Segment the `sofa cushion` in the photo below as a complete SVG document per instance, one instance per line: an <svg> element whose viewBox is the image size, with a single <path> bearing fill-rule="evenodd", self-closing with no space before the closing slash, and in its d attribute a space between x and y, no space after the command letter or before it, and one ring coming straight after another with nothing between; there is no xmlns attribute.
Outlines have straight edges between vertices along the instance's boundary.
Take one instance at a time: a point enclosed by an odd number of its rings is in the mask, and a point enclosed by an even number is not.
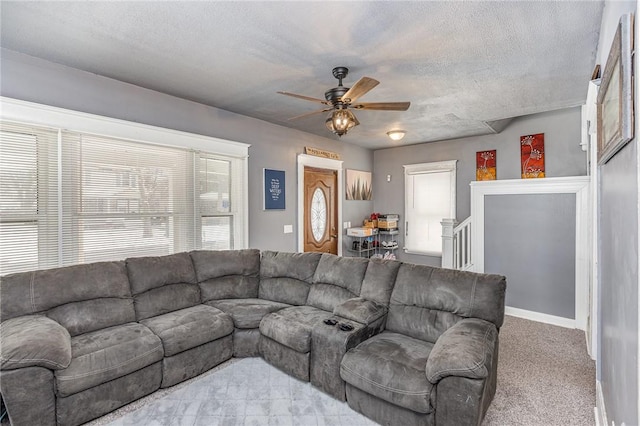
<svg viewBox="0 0 640 426"><path fill-rule="evenodd" d="M304 305L307 301L310 285L321 255L320 253L290 253L263 251L260 267L260 273L259 298L295 305Z"/></svg>
<svg viewBox="0 0 640 426"><path fill-rule="evenodd" d="M281 344L301 353L309 353L311 344L311 332L314 326L325 319L331 317L332 313L309 306L294 306L266 315L261 322L259 327L261 334Z"/></svg>
<svg viewBox="0 0 640 426"><path fill-rule="evenodd" d="M386 329L392 331L434 343L443 332L463 318L476 317L492 322L498 327L502 324L504 315L504 301L506 285L505 278L498 275L482 274L403 263L399 270L391 297Z"/></svg>
<svg viewBox="0 0 640 426"><path fill-rule="evenodd" d="M183 283L196 284L196 278L195 272L191 258L188 253L183 252L165 256L150 257L127 258L126 262L128 274L131 285L131 291L135 295L145 292L149 290L170 284Z"/></svg>
<svg viewBox="0 0 640 426"><path fill-rule="evenodd" d="M227 299L207 302L206 304L214 307L230 315L236 328L243 329L251 329L258 328L263 317L269 313L278 311L291 306L287 304L267 300L252 298L245 299Z"/></svg>
<svg viewBox="0 0 640 426"><path fill-rule="evenodd" d="M1 295L0 300L0 321L23 315L42 312L61 305L101 298L131 298L131 293L124 261L118 262L102 262L36 271L12 274L0 278ZM111 321L115 324L123 324L127 322L118 317L119 312L111 315ZM93 318L87 317L85 322L91 322Z"/></svg>
<svg viewBox="0 0 640 426"><path fill-rule="evenodd" d="M71 336L74 336L113 326L136 321L134 306L134 302L132 298L100 298L96 299L62 305L48 311L46 315L66 328Z"/></svg>
<svg viewBox="0 0 640 426"><path fill-rule="evenodd" d="M134 296L134 304L136 317L139 321L174 311L198 305L200 302L200 292L197 285L183 283L181 284L173 284L150 290L141 294Z"/></svg>
<svg viewBox="0 0 640 426"><path fill-rule="evenodd" d="M255 249L247 249L243 250L225 250L215 251L199 250L190 252L196 272L202 295L202 301L236 298L254 298L258 296L260 261L260 251Z"/></svg>
<svg viewBox="0 0 640 426"><path fill-rule="evenodd" d="M360 297L388 306L389 302L396 278L401 262L392 260L380 259L371 259L368 264L367 268L361 288Z"/></svg>
<svg viewBox="0 0 640 426"><path fill-rule="evenodd" d="M325 253L322 255L317 267L313 279L313 285L311 286L306 304L321 309L329 311L333 311L335 307L349 299L359 296L362 283L368 264L368 259L348 257L341 257Z"/></svg>
<svg viewBox="0 0 640 426"><path fill-rule="evenodd" d="M256 249L246 249L242 250L196 250L189 253L191 257L195 268L198 283L212 278L235 275L256 276L259 274L260 264L260 251Z"/></svg>
<svg viewBox="0 0 640 426"><path fill-rule="evenodd" d="M254 298L258 296L259 277L255 276L232 275L234 276L228 276L210 279L199 283L203 302L215 300L234 298Z"/></svg>
<svg viewBox="0 0 640 426"><path fill-rule="evenodd" d="M136 371L162 359L164 354L160 338L145 326L137 323L130 323L91 332L71 338L72 357L70 365L65 369L55 371L56 388L58 396L65 397Z"/></svg>
<svg viewBox="0 0 640 426"><path fill-rule="evenodd" d="M346 382L372 395L399 406L421 413L432 413L431 394L434 386L426 379L425 368L433 344L415 339L404 335L386 331L365 341L345 354L341 362L340 375Z"/></svg>
<svg viewBox="0 0 640 426"><path fill-rule="evenodd" d="M204 305L199 305L176 311L140 321L152 331L162 340L165 358L231 334L233 330L233 323L230 317L218 309Z"/></svg>
<svg viewBox="0 0 640 426"><path fill-rule="evenodd" d="M364 258L348 257L344 257L323 253L313 276L313 283L324 283L339 286L357 295L359 295L363 279L368 265L369 260Z"/></svg>
<svg viewBox="0 0 640 426"><path fill-rule="evenodd" d="M292 278L282 277L269 278L261 277L259 291L259 298L267 300L275 301L291 305L304 305L308 297L310 287L309 283Z"/></svg>
<svg viewBox="0 0 640 426"><path fill-rule="evenodd" d="M138 321L200 304L200 290L196 282L196 277L191 258L188 253L177 253L169 256L130 258L126 260L127 268L134 298L134 305L136 317Z"/></svg>

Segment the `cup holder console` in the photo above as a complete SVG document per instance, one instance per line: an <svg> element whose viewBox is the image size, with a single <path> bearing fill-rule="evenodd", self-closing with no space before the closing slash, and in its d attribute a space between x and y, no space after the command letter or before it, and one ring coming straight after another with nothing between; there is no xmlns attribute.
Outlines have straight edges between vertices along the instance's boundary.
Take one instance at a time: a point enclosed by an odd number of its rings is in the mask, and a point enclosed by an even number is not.
<svg viewBox="0 0 640 426"><path fill-rule="evenodd" d="M345 331L350 331L354 329L354 328L352 325L344 323L340 323L339 326L340 330Z"/></svg>
<svg viewBox="0 0 640 426"><path fill-rule="evenodd" d="M339 329L343 331L351 331L355 328L351 325L346 323L339 323L339 325L337 320L333 318L328 318L324 320L323 319L324 324L331 326L335 326L337 324Z"/></svg>

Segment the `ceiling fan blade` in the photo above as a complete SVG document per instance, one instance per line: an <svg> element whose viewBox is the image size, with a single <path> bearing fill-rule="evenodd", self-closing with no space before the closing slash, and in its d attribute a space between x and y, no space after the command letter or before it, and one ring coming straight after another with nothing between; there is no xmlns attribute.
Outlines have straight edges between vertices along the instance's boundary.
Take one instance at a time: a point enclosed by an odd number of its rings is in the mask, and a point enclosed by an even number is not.
<svg viewBox="0 0 640 426"><path fill-rule="evenodd" d="M332 110L334 108L325 108L327 109L317 110L289 118L289 120L295 120L309 116L321 113L327 112Z"/></svg>
<svg viewBox="0 0 640 426"><path fill-rule="evenodd" d="M291 93L290 92L278 91L277 93L284 95L293 97L309 101L320 103L327 105L331 104L328 101L317 98L310 97L302 95Z"/></svg>
<svg viewBox="0 0 640 426"><path fill-rule="evenodd" d="M395 111L406 111L410 106L410 102L381 102L377 103L361 103L351 106L355 109L374 110Z"/></svg>
<svg viewBox="0 0 640 426"><path fill-rule="evenodd" d="M371 90L380 83L378 81L368 77L363 77L357 81L341 98L343 102L353 103L356 100Z"/></svg>

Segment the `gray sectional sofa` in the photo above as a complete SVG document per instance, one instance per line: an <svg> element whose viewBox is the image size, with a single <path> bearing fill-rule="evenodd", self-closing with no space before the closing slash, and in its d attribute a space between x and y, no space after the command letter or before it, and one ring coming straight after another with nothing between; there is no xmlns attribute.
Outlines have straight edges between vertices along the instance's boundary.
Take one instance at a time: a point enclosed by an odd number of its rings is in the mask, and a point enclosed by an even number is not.
<svg viewBox="0 0 640 426"><path fill-rule="evenodd" d="M12 425L79 425L162 388L169 387L200 374L231 357L262 356L265 360L299 379L309 382L380 424L394 425L479 425L495 393L499 330L504 316L505 279L501 276L469 273L391 261L344 258L326 254L239 250L235 251L196 251L160 257L135 258L8 275L0 279L0 390Z"/></svg>

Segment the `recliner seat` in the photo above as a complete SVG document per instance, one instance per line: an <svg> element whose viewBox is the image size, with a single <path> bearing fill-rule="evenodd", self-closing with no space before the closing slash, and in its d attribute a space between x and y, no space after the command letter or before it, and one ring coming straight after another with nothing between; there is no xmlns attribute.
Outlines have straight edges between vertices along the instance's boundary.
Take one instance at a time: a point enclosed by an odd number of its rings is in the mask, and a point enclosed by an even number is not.
<svg viewBox="0 0 640 426"><path fill-rule="evenodd" d="M487 410L482 401L492 399L495 392L495 374L491 369L497 356L498 330L503 321L505 280L502 276L463 272L419 265L401 264L390 300L386 330L364 342L343 357L340 374L347 383L347 394L355 395L349 403L354 409L383 424L392 424L400 417L404 425L463 424L479 424ZM460 395L465 395L465 404L456 405L457 411L445 414L439 407L438 402L460 399ZM439 384L448 378L474 390L468 395L459 392L458 386L452 391Z"/></svg>
<svg viewBox="0 0 640 426"><path fill-rule="evenodd" d="M12 424L69 424L74 425L83 423L157 390L162 380L161 363L164 353L160 338L142 324L137 323L125 261L104 262L16 274L3 277L0 282L0 334L2 341L0 387ZM115 391L118 397L104 401L105 396ZM38 340L29 342L28 335L37 336ZM18 411L17 417L11 413L12 408ZM20 339L21 332L28 334Z"/></svg>
<svg viewBox="0 0 640 426"><path fill-rule="evenodd" d="M171 255L156 257L131 258L126 260L127 269L132 291L137 321L151 329L161 340L164 348L162 387L169 387L207 371L232 356L232 340L233 324L230 318L218 309L201 304L200 290L191 256L187 253L179 253ZM210 351L215 351L216 356L207 356Z"/></svg>

